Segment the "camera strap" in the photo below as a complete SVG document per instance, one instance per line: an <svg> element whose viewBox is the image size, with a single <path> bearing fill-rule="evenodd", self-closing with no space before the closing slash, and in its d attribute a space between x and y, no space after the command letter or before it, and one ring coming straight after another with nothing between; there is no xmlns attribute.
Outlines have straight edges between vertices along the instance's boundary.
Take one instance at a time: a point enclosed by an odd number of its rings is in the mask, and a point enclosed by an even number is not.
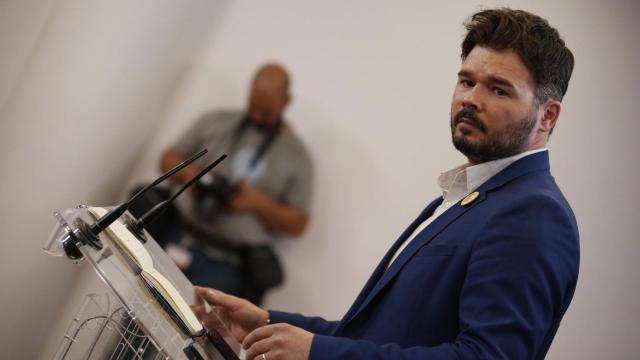
<svg viewBox="0 0 640 360"><path fill-rule="evenodd" d="M253 170L260 160L266 153L278 136L281 130L280 128L282 121L279 117L275 124L265 131L266 135L254 155L249 164L249 171ZM235 154L239 143L242 138L251 124L248 115L242 119L242 120L234 132L233 139L229 153L231 154Z"/></svg>

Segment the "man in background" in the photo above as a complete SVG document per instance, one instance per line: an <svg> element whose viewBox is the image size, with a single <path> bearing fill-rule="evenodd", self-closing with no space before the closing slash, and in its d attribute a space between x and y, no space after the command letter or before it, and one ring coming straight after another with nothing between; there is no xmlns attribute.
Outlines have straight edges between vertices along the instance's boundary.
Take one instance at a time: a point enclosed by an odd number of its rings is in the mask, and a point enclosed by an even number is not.
<svg viewBox="0 0 640 360"><path fill-rule="evenodd" d="M188 196L183 196L176 201L180 216L180 226L160 236L160 242L165 242L167 251L194 284L216 288L248 299L257 304L261 302L265 290L282 283L282 270L272 246L280 236L301 236L308 223L312 174L312 167L310 157L302 141L282 116L291 99L289 76L283 67L277 64L266 64L257 71L252 83L246 110L213 111L204 115L161 157L161 170L166 171L205 147L209 152L198 164L189 166L171 178L182 184L197 174L202 168L225 152L230 156L197 184Z"/></svg>
<svg viewBox="0 0 640 360"><path fill-rule="evenodd" d="M254 360L305 359L543 359L572 299L577 282L579 259L578 229L572 210L550 174L547 141L557 122L574 64L574 57L555 29L545 20L528 12L508 9L496 9L477 12L466 24L468 32L462 44L462 64L452 98L450 123L452 140L456 149L466 156L468 162L441 174L438 181L443 193L424 209L390 248L344 317L337 321L261 309L241 299L211 289L195 288L199 295L215 306L212 314L202 306L194 308L205 324L235 337L247 349L246 358Z"/></svg>

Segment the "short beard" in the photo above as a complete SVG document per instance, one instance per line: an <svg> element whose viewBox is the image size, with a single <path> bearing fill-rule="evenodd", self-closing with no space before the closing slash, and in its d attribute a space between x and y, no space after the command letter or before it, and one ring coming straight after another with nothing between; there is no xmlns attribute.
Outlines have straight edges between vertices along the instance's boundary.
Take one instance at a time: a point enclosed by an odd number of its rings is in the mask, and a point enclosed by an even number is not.
<svg viewBox="0 0 640 360"><path fill-rule="evenodd" d="M529 145L529 137L536 124L537 106L524 119L508 124L505 128L498 132L488 135L486 127L477 117L474 110L466 108L462 110L452 119L451 124L452 141L456 149L466 156L471 162L477 164L491 161L512 156L520 153L526 150ZM470 121L478 126L480 130L486 134L486 138L482 141L474 142L469 141L465 135L456 137L455 132L455 128L459 121L463 117L468 118Z"/></svg>

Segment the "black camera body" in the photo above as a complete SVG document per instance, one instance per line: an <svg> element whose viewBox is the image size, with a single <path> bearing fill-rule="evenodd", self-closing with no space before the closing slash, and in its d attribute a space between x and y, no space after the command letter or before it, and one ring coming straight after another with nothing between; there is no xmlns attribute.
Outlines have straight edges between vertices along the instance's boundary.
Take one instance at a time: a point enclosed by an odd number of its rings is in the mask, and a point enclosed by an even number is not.
<svg viewBox="0 0 640 360"><path fill-rule="evenodd" d="M242 179L238 179L234 182L223 176L218 174L214 175L205 174L196 184L196 197L199 207L203 210L210 212L217 212L223 210L227 207L229 200L237 191ZM263 157L278 135L282 119L279 118L276 123L267 128L266 136L263 141L257 149L255 154L249 164L249 169L253 169L257 165L259 160ZM239 141L249 126L252 125L248 116L241 121L233 135L232 145L229 153L234 154Z"/></svg>
<svg viewBox="0 0 640 360"><path fill-rule="evenodd" d="M199 206L210 211L222 210L226 207L230 199L236 192L238 188L238 184L232 183L230 180L223 176L215 175L210 178L196 183L197 199Z"/></svg>

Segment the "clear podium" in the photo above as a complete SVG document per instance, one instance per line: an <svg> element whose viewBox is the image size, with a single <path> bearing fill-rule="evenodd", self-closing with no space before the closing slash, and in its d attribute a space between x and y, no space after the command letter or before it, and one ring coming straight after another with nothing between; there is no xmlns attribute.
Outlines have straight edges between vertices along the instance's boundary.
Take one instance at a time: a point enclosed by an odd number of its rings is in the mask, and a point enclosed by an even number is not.
<svg viewBox="0 0 640 360"><path fill-rule="evenodd" d="M56 256L65 256L75 262L88 262L107 288L104 294L87 294L65 334L61 335L61 343L53 359L187 359L234 360L238 359L234 348L239 350L239 344L228 338L223 338L214 330L203 329L187 305L204 303L194 292L190 282L145 229L137 232L127 227L128 222L133 217L127 212L98 236L87 236L87 227L96 221L95 209L82 205L75 208L53 212L57 222L44 247L46 253ZM143 269L151 260L153 272L162 282L149 281ZM136 241L135 246L124 246L113 231L120 231L119 236L126 235L128 241ZM131 248L145 256L143 262L139 256L131 253ZM169 292L172 296L161 296Z"/></svg>

